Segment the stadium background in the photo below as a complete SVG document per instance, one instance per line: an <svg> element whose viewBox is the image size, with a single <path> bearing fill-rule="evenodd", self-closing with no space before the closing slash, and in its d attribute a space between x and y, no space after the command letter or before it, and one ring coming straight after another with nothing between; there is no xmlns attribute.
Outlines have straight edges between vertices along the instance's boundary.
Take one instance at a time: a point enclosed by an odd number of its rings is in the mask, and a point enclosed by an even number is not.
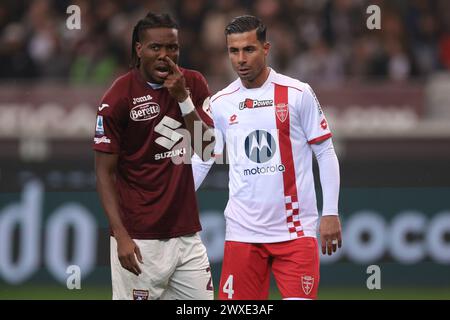
<svg viewBox="0 0 450 320"><path fill-rule="evenodd" d="M273 43L269 64L278 71L311 83L331 123L341 168L340 212L343 224L344 248L335 257L322 257L320 299L450 299L450 5L449 1L275 0L108 1L2 0L0 8L0 299L110 299L110 280L107 223L96 195L92 152L90 146L99 99L115 77L128 69L131 30L135 22L149 10L172 12L181 24L181 65L204 72L213 94L234 78L224 47L223 27L232 17L244 13L252 13L262 18L269 28L268 38ZM215 286L217 290L224 235L223 211L227 196L227 166L214 167L198 194L203 228L202 234L213 266ZM80 265L82 274L81 290L67 290L66 285L66 267L73 264ZM81 7L81 30L68 30L66 9L71 3ZM376 3L381 9L381 30L368 30L366 7ZM367 290L367 268L370 264L381 267L381 290ZM272 298L278 298L274 287Z"/></svg>

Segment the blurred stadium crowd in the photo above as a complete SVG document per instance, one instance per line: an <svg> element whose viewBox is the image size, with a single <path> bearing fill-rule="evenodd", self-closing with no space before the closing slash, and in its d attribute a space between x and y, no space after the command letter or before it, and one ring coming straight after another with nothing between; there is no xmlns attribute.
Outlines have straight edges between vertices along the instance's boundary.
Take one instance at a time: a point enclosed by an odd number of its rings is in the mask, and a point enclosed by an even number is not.
<svg viewBox="0 0 450 320"><path fill-rule="evenodd" d="M398 0L382 1L342 0L329 1L325 0L206 0L172 1L104 0L95 1L83 0L74 1L60 0L2 0L0 4L0 78L20 80L56 80L71 84L109 84L114 77L126 71L129 63L131 32L135 22L150 10L172 12L181 26L181 54L180 65L202 71L207 77L212 89L218 89L224 84L235 77L230 68L226 55L223 31L225 25L232 17L246 13L258 15L269 27L268 39L272 43L271 64L276 70L309 82L336 83L349 80L388 79L399 81L425 78L435 71L450 69L450 2L446 0ZM382 30L367 30L366 25L366 7L372 3L381 7ZM67 8L71 3L81 7L81 30L70 30L66 28Z"/></svg>

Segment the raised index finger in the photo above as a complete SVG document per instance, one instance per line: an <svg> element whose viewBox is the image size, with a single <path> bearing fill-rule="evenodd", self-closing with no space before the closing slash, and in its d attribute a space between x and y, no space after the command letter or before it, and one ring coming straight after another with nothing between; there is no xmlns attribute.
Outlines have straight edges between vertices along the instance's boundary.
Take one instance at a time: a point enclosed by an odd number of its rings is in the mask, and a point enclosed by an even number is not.
<svg viewBox="0 0 450 320"><path fill-rule="evenodd" d="M165 60L168 64L170 69L171 69L173 73L176 73L181 74L181 70L179 68L177 64L175 64L173 60L171 60L168 56L164 56Z"/></svg>

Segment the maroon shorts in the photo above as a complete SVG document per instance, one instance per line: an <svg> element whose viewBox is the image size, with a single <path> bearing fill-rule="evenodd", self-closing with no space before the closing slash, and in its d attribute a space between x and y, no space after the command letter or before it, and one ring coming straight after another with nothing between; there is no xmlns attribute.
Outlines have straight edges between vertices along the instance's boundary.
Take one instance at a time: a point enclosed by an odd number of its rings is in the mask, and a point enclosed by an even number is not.
<svg viewBox="0 0 450 320"><path fill-rule="evenodd" d="M319 254L317 240L312 237L304 237L294 240L276 243L247 243L231 241L225 241L224 258L219 288L219 300L251 300L268 299L270 280L270 270L272 270L283 299L294 298L316 299L319 285Z"/></svg>

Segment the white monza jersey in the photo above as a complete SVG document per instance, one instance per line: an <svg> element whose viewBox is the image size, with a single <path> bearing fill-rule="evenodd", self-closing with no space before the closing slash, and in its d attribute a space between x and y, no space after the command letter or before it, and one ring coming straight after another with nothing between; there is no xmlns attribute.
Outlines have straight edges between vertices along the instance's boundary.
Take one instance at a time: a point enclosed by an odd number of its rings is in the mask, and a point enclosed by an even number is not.
<svg viewBox="0 0 450 320"><path fill-rule="evenodd" d="M316 237L318 214L312 167L313 161L311 144L326 140L332 136L330 129L316 97L309 85L271 70L267 80L260 88L246 89L239 78L212 97L210 106L216 130L216 155L221 153L225 141L229 165L229 200L225 209L226 227L226 240L255 243L268 243L285 241L305 236Z"/></svg>

